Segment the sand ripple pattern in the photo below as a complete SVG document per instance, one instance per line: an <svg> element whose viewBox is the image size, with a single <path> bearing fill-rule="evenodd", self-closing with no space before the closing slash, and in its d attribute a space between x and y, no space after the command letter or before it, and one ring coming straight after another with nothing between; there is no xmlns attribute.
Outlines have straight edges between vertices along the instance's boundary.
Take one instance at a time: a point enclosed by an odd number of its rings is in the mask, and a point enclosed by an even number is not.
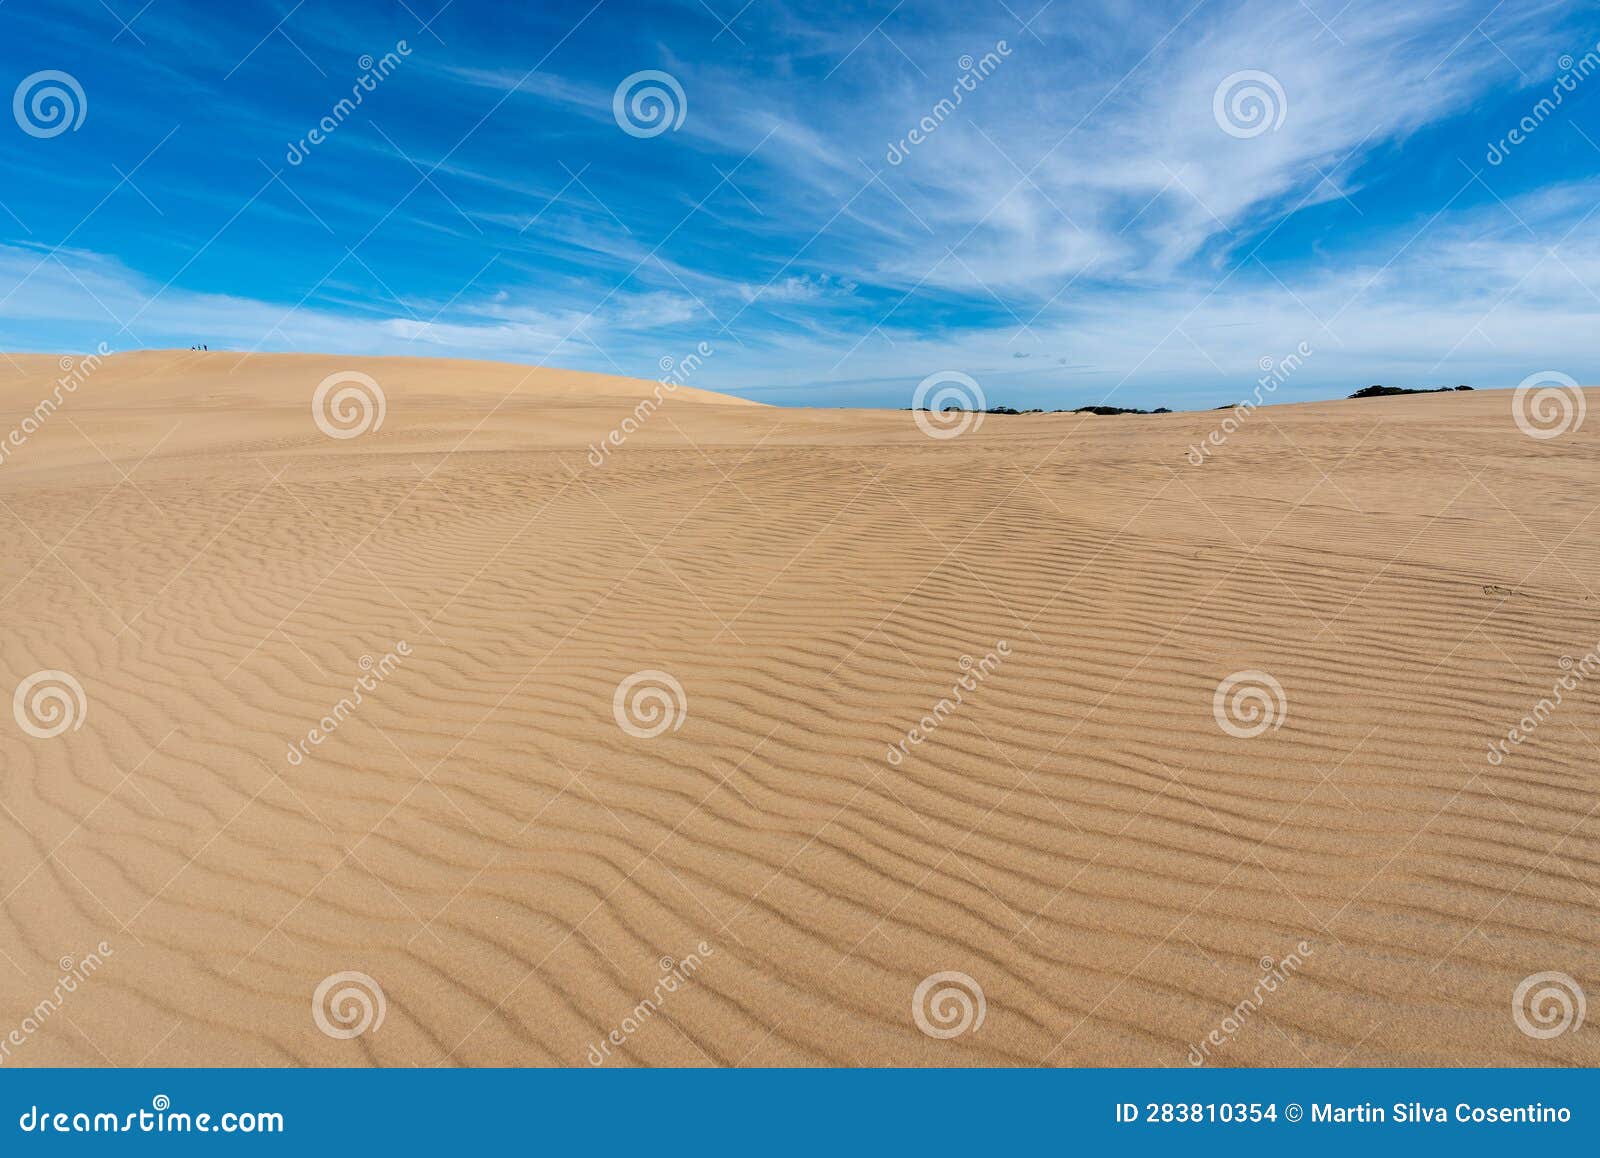
<svg viewBox="0 0 1600 1158"><path fill-rule="evenodd" d="M78 684L31 685L0 735L0 943L0 1024L17 1024L52 988L68 951L85 979L8 1064L581 1065L603 1043L606 1065L1180 1065L1222 1025L1207 1065L1600 1064L1581 994L1600 978L1600 857L1593 680L1553 701L1561 660L1600 644L1600 491L1589 424L1531 439L1513 421L1511 391L1276 407L1196 468L1184 460L1216 416L990 415L954 439L929 439L905 412L796 411L737 404L683 386L597 470L585 453L650 394L642 382L484 364L178 352L118 355L0 471L0 688L63 672ZM315 384L351 368L382 384L386 410L359 438L328 438L306 412ZM0 404L28 410L60 372L53 356L0 361ZM1491 766L1485 746L1532 714L1538 730ZM954 678L1000 640L1011 650L981 681ZM927 736L891 766L881 753L912 726ZM380 681L360 662L411 649ZM299 766L282 756L316 728Z"/></svg>

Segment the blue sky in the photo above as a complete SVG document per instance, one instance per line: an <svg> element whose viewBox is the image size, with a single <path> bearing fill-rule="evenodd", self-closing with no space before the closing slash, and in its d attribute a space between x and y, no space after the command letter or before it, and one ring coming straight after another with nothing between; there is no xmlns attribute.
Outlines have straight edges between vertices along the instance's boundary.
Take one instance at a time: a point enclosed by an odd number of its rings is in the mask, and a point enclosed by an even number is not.
<svg viewBox="0 0 1600 1158"><path fill-rule="evenodd" d="M1249 395L1264 360L1311 348L1278 399L1337 397L1366 384L1510 386L1543 369L1600 382L1600 13L1593 4L1448 0L1143 0L796 3L791 0L490 4L472 0L240 0L227 4L12 0L0 6L0 78L22 98L0 139L0 348L49 351L164 346L491 358L650 377L704 341L714 350L692 383L780 404L906 406L919 380L944 369L974 376L992 404L1209 407ZM628 76L666 72L683 94L677 128L619 124L613 97ZM45 69L68 73L83 94L82 124L63 130L29 106L26 80ZM1218 89L1238 73L1266 99L1264 122L1217 102ZM326 116L334 129L300 149Z"/></svg>

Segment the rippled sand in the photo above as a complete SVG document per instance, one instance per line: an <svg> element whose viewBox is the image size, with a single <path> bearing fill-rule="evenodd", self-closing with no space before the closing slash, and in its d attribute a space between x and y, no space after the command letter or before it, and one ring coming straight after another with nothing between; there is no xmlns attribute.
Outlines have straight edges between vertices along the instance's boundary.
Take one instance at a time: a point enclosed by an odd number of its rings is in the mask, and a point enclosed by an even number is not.
<svg viewBox="0 0 1600 1158"><path fill-rule="evenodd" d="M1199 1046L1213 1065L1600 1064L1600 1026L1533 1037L1561 979L1519 983L1552 972L1600 994L1599 670L1492 764L1489 750L1600 642L1600 424L1544 441L1518 431L1507 391L1272 407L1255 413L1201 466L1185 456L1225 415L1001 417L949 441L927 438L908 413L775 409L681 388L605 456L592 449L651 393L649 383L487 364L175 352L112 357L7 452L0 470L0 692L36 680L0 730L0 1030L7 1064L768 1065L1189 1064ZM385 395L381 427L336 439L312 421L317 383L345 368L369 374ZM0 361L1 427L17 427L62 374L55 357Z"/></svg>

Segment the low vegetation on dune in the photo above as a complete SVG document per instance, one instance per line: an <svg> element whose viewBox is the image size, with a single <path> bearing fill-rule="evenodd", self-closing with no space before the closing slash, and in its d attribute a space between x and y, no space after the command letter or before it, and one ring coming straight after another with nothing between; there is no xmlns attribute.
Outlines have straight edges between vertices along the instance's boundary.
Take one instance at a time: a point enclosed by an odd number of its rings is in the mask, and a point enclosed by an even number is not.
<svg viewBox="0 0 1600 1158"><path fill-rule="evenodd" d="M1468 385L1446 386L1427 388L1407 388L1375 384L1362 388L1347 397L1353 399L1405 395L1471 391L1475 388ZM1151 410L1103 405L1087 405L1074 408L1057 408L1047 412L1056 414L1067 413L1108 416L1129 414L1138 415L1174 413L1169 407L1159 407ZM1021 410L1005 405L987 407L982 413L993 415L1023 415L1047 413L1042 407ZM1212 408L1217 411L1234 409L1244 403L1229 403ZM965 410L952 404L943 408L945 412ZM912 407L906 409L928 411L929 407Z"/></svg>
<svg viewBox="0 0 1600 1158"><path fill-rule="evenodd" d="M1459 385L1454 387L1444 386L1432 388L1403 388L1374 384L1361 389L1349 396L1351 398L1363 398L1414 394L1441 393L1457 391L1472 391L1473 387L1465 385Z"/></svg>

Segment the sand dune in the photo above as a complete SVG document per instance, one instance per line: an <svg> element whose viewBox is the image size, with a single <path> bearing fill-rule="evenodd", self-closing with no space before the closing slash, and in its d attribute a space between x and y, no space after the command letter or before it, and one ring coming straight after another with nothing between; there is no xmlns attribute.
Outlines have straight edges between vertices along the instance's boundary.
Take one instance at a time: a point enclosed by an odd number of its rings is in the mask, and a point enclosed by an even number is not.
<svg viewBox="0 0 1600 1158"><path fill-rule="evenodd" d="M958 439L929 439L908 413L774 409L682 387L654 410L652 383L488 364L171 351L112 356L21 432L64 372L53 356L0 360L0 428L17 429L0 464L0 687L11 692L39 671L69 674L63 718L24 698L0 732L0 1039L17 1027L4 1064L587 1065L760 1065L1187 1064L1200 1042L1211 1065L1597 1064L1600 1026L1530 1036L1512 1013L1519 982L1554 971L1600 992L1599 678L1583 682L1495 764L1488 751L1600 642L1600 478L1593 425L1545 441L1523 435L1503 390L1259 409L1198 467L1185 457L1225 415L991 417ZM312 418L318 383L344 369L368 374L383 391L382 425L333 438ZM1217 689L1234 674L1266 695L1262 732Z"/></svg>

